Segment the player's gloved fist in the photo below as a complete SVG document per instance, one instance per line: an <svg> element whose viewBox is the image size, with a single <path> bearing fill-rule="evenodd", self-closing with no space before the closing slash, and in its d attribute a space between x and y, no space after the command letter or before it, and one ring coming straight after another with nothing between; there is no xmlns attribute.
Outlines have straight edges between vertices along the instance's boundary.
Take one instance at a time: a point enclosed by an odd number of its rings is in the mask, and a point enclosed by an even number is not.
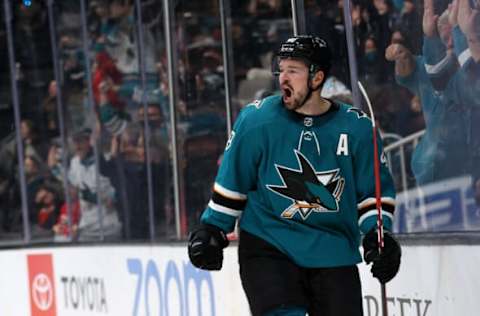
<svg viewBox="0 0 480 316"><path fill-rule="evenodd" d="M221 270L223 259L223 250L229 243L224 232L220 229L212 225L202 224L189 234L188 249L189 258L193 265L201 269L208 270Z"/></svg>
<svg viewBox="0 0 480 316"><path fill-rule="evenodd" d="M382 283L386 283L393 279L399 270L401 259L401 247L395 238L389 232L384 232L384 247L381 254L379 253L377 231L375 230L370 230L365 236L363 240L364 259L367 264L374 262L371 269L372 275Z"/></svg>

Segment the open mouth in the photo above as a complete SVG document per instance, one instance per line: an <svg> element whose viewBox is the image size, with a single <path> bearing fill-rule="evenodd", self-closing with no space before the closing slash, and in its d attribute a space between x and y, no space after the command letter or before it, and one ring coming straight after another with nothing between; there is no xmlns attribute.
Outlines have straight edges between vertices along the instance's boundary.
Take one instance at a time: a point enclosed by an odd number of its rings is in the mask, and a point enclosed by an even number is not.
<svg viewBox="0 0 480 316"><path fill-rule="evenodd" d="M283 94L285 98L290 98L292 95L292 91L289 87L285 87L281 90L283 90Z"/></svg>

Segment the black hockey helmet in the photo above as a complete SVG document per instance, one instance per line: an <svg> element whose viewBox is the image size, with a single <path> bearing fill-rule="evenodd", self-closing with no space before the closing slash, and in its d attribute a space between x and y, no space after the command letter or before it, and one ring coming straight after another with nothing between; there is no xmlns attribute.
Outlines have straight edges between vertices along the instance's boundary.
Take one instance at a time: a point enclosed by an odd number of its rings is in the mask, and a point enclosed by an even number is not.
<svg viewBox="0 0 480 316"><path fill-rule="evenodd" d="M332 57L331 52L325 40L318 37L307 35L299 35L287 39L286 41L282 43L276 55L278 59L289 58L298 58L307 62L309 67L309 71L311 75L315 74L318 71L322 70L327 77L331 67L331 61Z"/></svg>

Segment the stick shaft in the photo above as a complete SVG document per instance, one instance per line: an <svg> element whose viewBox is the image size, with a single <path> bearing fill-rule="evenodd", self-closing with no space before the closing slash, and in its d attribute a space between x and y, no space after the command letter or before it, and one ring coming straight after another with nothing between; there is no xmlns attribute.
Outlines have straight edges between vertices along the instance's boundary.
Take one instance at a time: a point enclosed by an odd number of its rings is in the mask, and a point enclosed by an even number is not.
<svg viewBox="0 0 480 316"><path fill-rule="evenodd" d="M373 127L373 131L374 163L374 167L375 189L375 193L377 213L377 221L378 231L377 229L378 237L379 251L382 252L384 246L383 239L384 235L383 234L383 219L381 209L381 188L380 165L378 150L377 133L376 127Z"/></svg>
<svg viewBox="0 0 480 316"><path fill-rule="evenodd" d="M374 169L375 189L375 194L377 213L377 237L379 248L378 247L380 255L383 251L384 243L384 239L383 220L381 202L381 185L380 166L380 162L378 146L377 133L377 129L373 109L367 93L362 84L358 82L359 87L367 103L370 113L372 122L373 144ZM382 312L383 316L388 316L387 299L386 292L386 288L385 284L381 283L381 294Z"/></svg>
<svg viewBox="0 0 480 316"><path fill-rule="evenodd" d="M388 316L387 299L386 292L386 288L385 284L382 283L381 286L381 294L382 312L383 316Z"/></svg>
<svg viewBox="0 0 480 316"><path fill-rule="evenodd" d="M377 233L379 248L379 253L382 253L384 245L383 224L383 219L381 209L381 187L380 168L380 164L378 151L377 132L376 128L373 127L374 156L374 165L375 187L375 192L377 212L377 224L378 228ZM381 283L381 292L382 314L384 316L388 316L387 300L386 295L386 287L384 283Z"/></svg>

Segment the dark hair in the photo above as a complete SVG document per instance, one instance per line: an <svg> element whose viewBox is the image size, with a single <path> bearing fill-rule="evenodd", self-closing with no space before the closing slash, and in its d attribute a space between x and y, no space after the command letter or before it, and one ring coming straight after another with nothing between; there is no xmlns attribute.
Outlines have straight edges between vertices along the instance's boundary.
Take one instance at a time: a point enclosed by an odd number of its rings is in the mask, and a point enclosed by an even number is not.
<svg viewBox="0 0 480 316"><path fill-rule="evenodd" d="M92 132L93 131L89 128L83 128L73 133L72 138L75 141L87 139L89 139L90 136Z"/></svg>

